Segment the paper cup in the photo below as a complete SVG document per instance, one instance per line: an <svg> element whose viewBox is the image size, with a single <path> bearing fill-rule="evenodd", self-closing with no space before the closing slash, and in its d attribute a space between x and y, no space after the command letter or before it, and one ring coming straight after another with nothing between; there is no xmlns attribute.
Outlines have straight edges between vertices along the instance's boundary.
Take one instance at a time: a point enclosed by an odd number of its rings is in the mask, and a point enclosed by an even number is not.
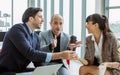
<svg viewBox="0 0 120 75"><path fill-rule="evenodd" d="M98 74L100 75L104 75L106 70L106 65L101 65L99 66L99 70Z"/></svg>

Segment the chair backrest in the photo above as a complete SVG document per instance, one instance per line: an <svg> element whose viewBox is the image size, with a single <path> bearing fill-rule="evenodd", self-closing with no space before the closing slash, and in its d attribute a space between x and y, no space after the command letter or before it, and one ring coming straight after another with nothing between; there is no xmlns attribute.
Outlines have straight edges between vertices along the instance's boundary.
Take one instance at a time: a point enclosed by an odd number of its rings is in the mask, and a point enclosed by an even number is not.
<svg viewBox="0 0 120 75"><path fill-rule="evenodd" d="M6 32L0 32L0 42L2 42L4 38Z"/></svg>
<svg viewBox="0 0 120 75"><path fill-rule="evenodd" d="M6 32L0 32L0 42L3 42L4 37ZM2 49L0 47L0 53L1 53ZM0 44L0 46L1 47L2 44Z"/></svg>

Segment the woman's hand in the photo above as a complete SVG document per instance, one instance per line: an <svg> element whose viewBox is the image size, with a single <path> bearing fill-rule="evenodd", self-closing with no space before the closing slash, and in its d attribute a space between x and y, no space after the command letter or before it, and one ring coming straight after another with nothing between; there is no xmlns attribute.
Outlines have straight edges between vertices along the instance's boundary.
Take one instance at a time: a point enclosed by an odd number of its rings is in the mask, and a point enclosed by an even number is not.
<svg viewBox="0 0 120 75"><path fill-rule="evenodd" d="M110 68L118 68L119 67L119 63L117 62L105 62L100 65L105 65Z"/></svg>
<svg viewBox="0 0 120 75"><path fill-rule="evenodd" d="M78 58L79 61L84 65L88 65L88 61L82 58Z"/></svg>

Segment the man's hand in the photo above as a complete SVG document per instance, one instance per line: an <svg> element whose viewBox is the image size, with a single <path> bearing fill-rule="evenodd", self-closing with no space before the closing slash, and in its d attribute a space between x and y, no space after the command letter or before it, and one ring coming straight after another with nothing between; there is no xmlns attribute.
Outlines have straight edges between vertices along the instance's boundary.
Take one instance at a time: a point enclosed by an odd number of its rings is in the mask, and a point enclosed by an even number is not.
<svg viewBox="0 0 120 75"><path fill-rule="evenodd" d="M69 43L69 46L70 50L73 50L73 48L80 47L80 45L83 43L80 41L76 41L75 45L74 43Z"/></svg>
<svg viewBox="0 0 120 75"><path fill-rule="evenodd" d="M53 50L56 46L57 48L57 37L56 34L52 42L52 48Z"/></svg>
<svg viewBox="0 0 120 75"><path fill-rule="evenodd" d="M63 59L71 59L75 60L78 59L78 55L73 51L67 51L69 50L61 52L61 55Z"/></svg>
<svg viewBox="0 0 120 75"><path fill-rule="evenodd" d="M78 59L78 55L73 51L66 50L66 51L59 52L55 53L53 53L52 58L52 60L61 59L70 59L77 60Z"/></svg>

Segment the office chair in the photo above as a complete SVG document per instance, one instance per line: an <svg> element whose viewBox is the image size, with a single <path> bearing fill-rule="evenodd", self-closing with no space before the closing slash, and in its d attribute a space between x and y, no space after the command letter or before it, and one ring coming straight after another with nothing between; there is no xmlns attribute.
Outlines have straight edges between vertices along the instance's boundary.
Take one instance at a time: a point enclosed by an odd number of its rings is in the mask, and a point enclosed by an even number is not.
<svg viewBox="0 0 120 75"><path fill-rule="evenodd" d="M6 32L0 32L0 42L3 42L4 37ZM0 53L2 50L3 49L0 49Z"/></svg>
<svg viewBox="0 0 120 75"><path fill-rule="evenodd" d="M2 42L4 38L6 32L0 32L0 42Z"/></svg>

